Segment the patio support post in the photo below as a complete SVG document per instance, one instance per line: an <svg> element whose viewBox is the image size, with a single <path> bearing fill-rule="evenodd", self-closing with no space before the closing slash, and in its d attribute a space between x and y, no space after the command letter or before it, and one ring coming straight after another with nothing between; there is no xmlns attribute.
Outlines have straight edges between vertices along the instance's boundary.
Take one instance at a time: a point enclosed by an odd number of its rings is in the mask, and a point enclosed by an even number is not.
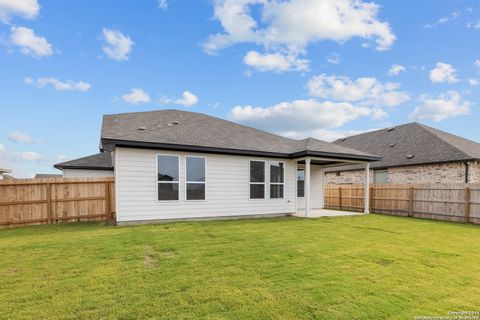
<svg viewBox="0 0 480 320"><path fill-rule="evenodd" d="M371 164L367 163L365 165L365 172L364 191L364 213L367 214L369 213L369 209L370 205L369 203L370 197L369 193L370 187L370 165Z"/></svg>
<svg viewBox="0 0 480 320"><path fill-rule="evenodd" d="M305 217L309 217L310 215L310 192L311 168L311 159L306 158L305 163L305 169L304 174L305 172L304 183L304 187L305 207Z"/></svg>
<svg viewBox="0 0 480 320"><path fill-rule="evenodd" d="M325 184L326 180L325 171L323 168L321 171L321 191L320 208L323 209L324 209L325 205Z"/></svg>

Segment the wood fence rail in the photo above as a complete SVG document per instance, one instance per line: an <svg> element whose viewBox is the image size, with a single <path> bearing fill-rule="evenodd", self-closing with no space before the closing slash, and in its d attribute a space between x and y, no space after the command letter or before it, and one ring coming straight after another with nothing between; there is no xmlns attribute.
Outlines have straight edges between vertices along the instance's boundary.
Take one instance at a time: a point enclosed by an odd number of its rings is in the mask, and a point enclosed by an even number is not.
<svg viewBox="0 0 480 320"><path fill-rule="evenodd" d="M25 225L47 224L80 221L102 221L111 222L115 221L114 178L109 177L103 178L67 178L45 179L0 180L0 228Z"/></svg>
<svg viewBox="0 0 480 320"><path fill-rule="evenodd" d="M434 185L371 185L370 190L370 212L393 215L418 217L422 218L480 224L480 184L436 184ZM341 210L364 211L364 185L327 185L325 189L325 208Z"/></svg>

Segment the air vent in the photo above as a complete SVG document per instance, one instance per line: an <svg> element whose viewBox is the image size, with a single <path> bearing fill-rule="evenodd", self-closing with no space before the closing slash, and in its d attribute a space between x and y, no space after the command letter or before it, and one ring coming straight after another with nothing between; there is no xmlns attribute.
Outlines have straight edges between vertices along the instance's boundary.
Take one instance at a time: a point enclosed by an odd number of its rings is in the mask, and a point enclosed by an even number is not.
<svg viewBox="0 0 480 320"><path fill-rule="evenodd" d="M141 126L137 128L137 130L142 131L144 131L148 129L144 126Z"/></svg>
<svg viewBox="0 0 480 320"><path fill-rule="evenodd" d="M414 158L414 155L411 154L406 156L407 159L410 159Z"/></svg>
<svg viewBox="0 0 480 320"><path fill-rule="evenodd" d="M341 138L340 141L342 141L342 142L347 140L349 138L344 137L346 138Z"/></svg>
<svg viewBox="0 0 480 320"><path fill-rule="evenodd" d="M390 146L392 149L395 145L395 143L391 143Z"/></svg>
<svg viewBox="0 0 480 320"><path fill-rule="evenodd" d="M386 130L389 132L390 132L396 129L394 128L396 127L391 127Z"/></svg>

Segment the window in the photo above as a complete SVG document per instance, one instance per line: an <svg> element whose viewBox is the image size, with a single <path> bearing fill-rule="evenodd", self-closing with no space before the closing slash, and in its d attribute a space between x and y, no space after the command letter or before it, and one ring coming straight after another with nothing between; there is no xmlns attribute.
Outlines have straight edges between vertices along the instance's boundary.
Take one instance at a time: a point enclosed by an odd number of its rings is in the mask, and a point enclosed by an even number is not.
<svg viewBox="0 0 480 320"><path fill-rule="evenodd" d="M206 159L202 157L186 157L186 200L206 200Z"/></svg>
<svg viewBox="0 0 480 320"><path fill-rule="evenodd" d="M178 156L158 155L157 158L157 168L158 200L162 201L175 200L179 200L179 160Z"/></svg>
<svg viewBox="0 0 480 320"><path fill-rule="evenodd" d="M388 182L388 171L386 170L375 170L374 183L377 184L387 184Z"/></svg>
<svg viewBox="0 0 480 320"><path fill-rule="evenodd" d="M250 199L265 199L265 161L250 161Z"/></svg>
<svg viewBox="0 0 480 320"><path fill-rule="evenodd" d="M282 199L284 196L284 163L282 162L270 162L270 198L273 199Z"/></svg>
<svg viewBox="0 0 480 320"><path fill-rule="evenodd" d="M297 197L304 197L304 193L305 177L305 173L304 169L301 169L297 170Z"/></svg>

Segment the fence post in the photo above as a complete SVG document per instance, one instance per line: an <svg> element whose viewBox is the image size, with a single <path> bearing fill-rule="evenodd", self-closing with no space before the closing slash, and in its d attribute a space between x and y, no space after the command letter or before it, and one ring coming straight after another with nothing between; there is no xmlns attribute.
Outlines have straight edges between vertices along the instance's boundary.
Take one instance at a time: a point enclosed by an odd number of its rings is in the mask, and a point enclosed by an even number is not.
<svg viewBox="0 0 480 320"><path fill-rule="evenodd" d="M339 207L341 211L342 209L342 187L340 187L338 188L339 192Z"/></svg>
<svg viewBox="0 0 480 320"><path fill-rule="evenodd" d="M51 184L52 183L48 182L46 184L47 206L47 215L48 219L47 223L50 224L54 223L53 222L52 215L52 199Z"/></svg>
<svg viewBox="0 0 480 320"><path fill-rule="evenodd" d="M110 185L108 181L106 182L105 183L105 195L106 207L105 205L106 211L106 222L109 223L111 222L111 213L110 194Z"/></svg>
<svg viewBox="0 0 480 320"><path fill-rule="evenodd" d="M410 187L409 190L409 211L408 216L412 217L413 215L414 197L414 187Z"/></svg>
<svg viewBox="0 0 480 320"><path fill-rule="evenodd" d="M374 199L374 186L370 186L370 199L369 204L370 208L370 212L373 212L374 211L374 207L373 203Z"/></svg>
<svg viewBox="0 0 480 320"><path fill-rule="evenodd" d="M470 217L470 188L468 187L466 187L464 193L464 221L465 223L469 223Z"/></svg>

